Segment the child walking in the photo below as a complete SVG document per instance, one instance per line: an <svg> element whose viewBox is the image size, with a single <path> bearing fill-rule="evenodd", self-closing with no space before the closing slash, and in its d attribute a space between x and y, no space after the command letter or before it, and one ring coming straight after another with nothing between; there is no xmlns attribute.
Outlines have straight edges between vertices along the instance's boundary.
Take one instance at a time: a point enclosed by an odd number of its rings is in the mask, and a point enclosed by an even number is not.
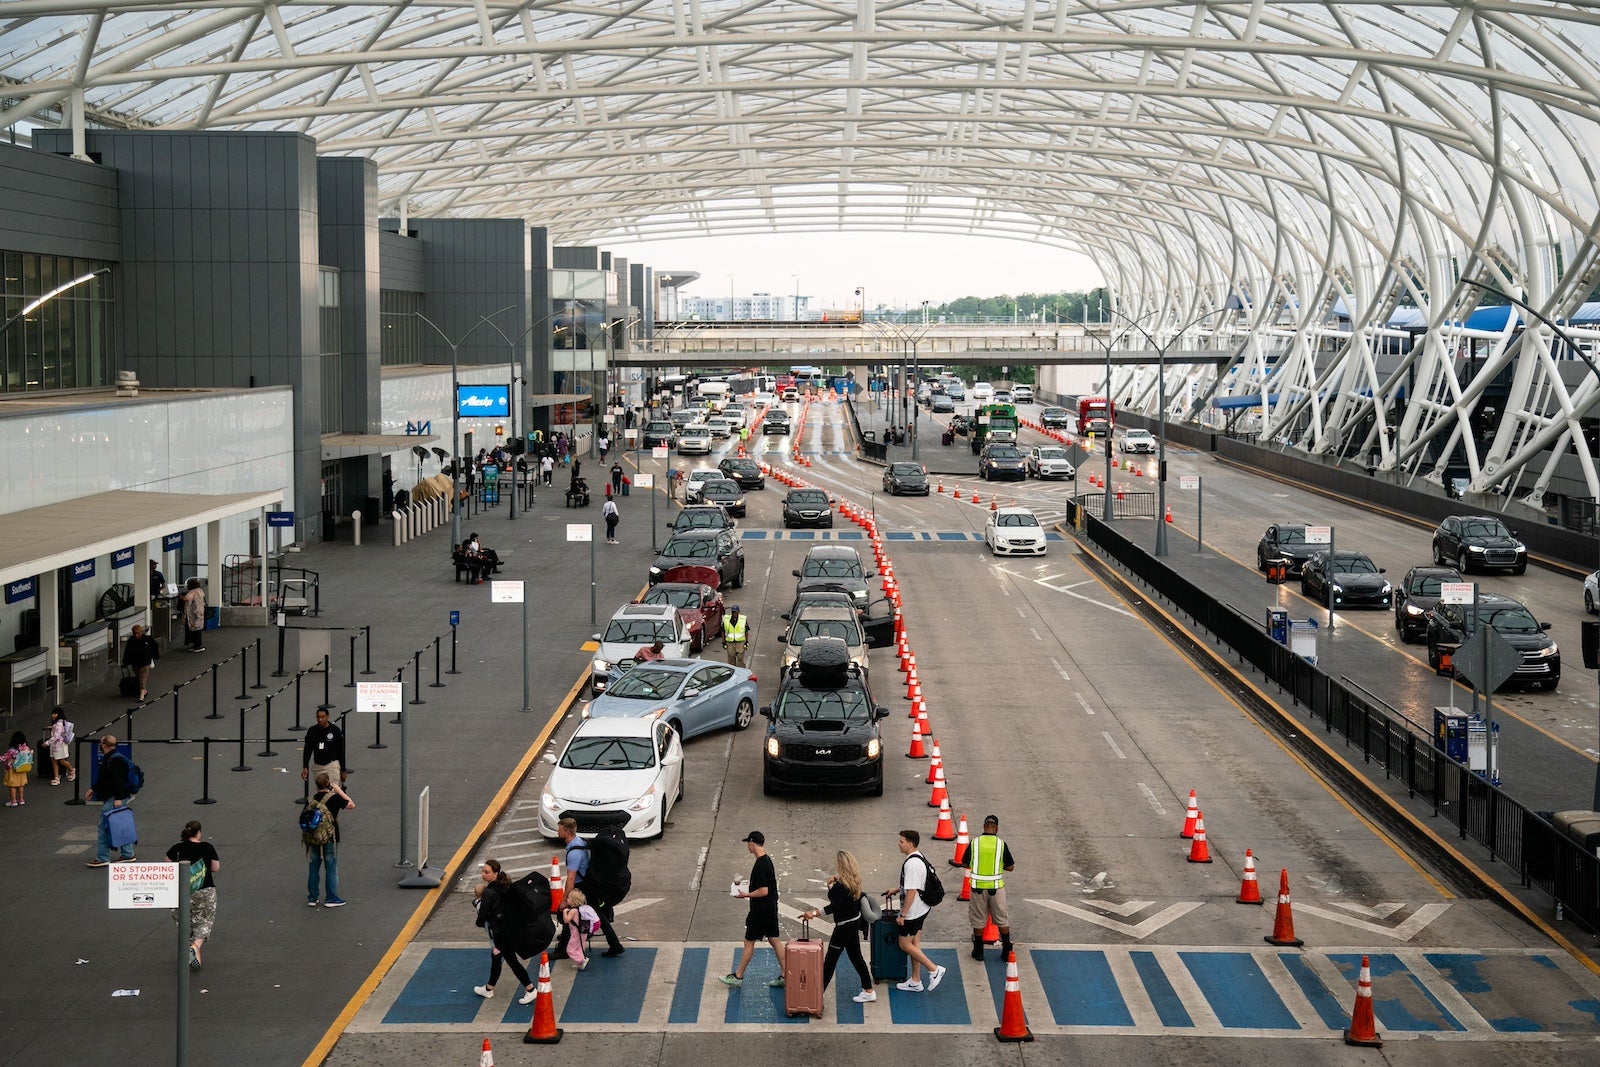
<svg viewBox="0 0 1600 1067"><path fill-rule="evenodd" d="M5 784L9 792L8 807L25 806L25 788L34 769L35 753L27 743L25 734L21 731L14 731L9 747L0 758L5 768Z"/></svg>
<svg viewBox="0 0 1600 1067"><path fill-rule="evenodd" d="M593 907L588 904L586 896L581 889L575 888L565 893L560 914L562 922L569 927L564 938L567 948L567 954L577 969L582 970L588 965L587 946L588 938L600 930L599 916Z"/></svg>

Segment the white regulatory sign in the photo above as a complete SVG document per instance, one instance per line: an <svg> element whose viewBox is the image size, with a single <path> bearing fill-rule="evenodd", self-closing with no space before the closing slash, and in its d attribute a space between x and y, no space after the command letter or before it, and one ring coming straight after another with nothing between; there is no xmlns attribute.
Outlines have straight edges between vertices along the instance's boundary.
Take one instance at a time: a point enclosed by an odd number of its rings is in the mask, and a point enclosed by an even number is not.
<svg viewBox="0 0 1600 1067"><path fill-rule="evenodd" d="M1440 602L1448 604L1471 604L1473 600L1474 583L1468 582L1442 582L1440 586Z"/></svg>
<svg viewBox="0 0 1600 1067"><path fill-rule="evenodd" d="M589 542L593 540L593 527L589 524L581 524L569 523L566 528L567 532L566 541L571 542Z"/></svg>
<svg viewBox="0 0 1600 1067"><path fill-rule="evenodd" d="M634 487L642 489L648 489L653 488L653 473L642 472L635 475L633 482Z"/></svg>
<svg viewBox="0 0 1600 1067"><path fill-rule="evenodd" d="M667 446L652 446L651 455L653 459L664 460L669 458L669 450Z"/></svg>
<svg viewBox="0 0 1600 1067"><path fill-rule="evenodd" d="M150 862L146 863L117 863L108 868L108 908L115 910L138 909L167 909L179 907L180 894L180 871L188 865Z"/></svg>
<svg viewBox="0 0 1600 1067"><path fill-rule="evenodd" d="M1198 490L1200 486L1200 476L1196 475L1180 475L1179 480L1179 488L1182 490Z"/></svg>
<svg viewBox="0 0 1600 1067"><path fill-rule="evenodd" d="M1306 526L1305 531L1305 543L1311 545L1326 545L1331 543L1332 537L1332 528L1328 526Z"/></svg>
<svg viewBox="0 0 1600 1067"><path fill-rule="evenodd" d="M403 706L403 683L398 681L387 681L383 682L358 682L355 707L357 713L383 713L398 712Z"/></svg>
<svg viewBox="0 0 1600 1067"><path fill-rule="evenodd" d="M524 599L524 582L520 580L491 580L491 603L522 603Z"/></svg>

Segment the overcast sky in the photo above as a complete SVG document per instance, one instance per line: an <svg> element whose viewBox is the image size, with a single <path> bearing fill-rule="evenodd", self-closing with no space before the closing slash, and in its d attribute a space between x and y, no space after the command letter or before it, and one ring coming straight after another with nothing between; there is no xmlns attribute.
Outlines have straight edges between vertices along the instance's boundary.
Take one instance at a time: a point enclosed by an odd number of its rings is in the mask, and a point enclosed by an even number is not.
<svg viewBox="0 0 1600 1067"><path fill-rule="evenodd" d="M1012 240L923 235L873 234L785 234L634 243L596 242L611 253L653 267L657 274L696 270L702 276L680 292L693 297L727 296L731 290L741 298L761 291L793 297L797 286L812 308L851 308L860 303L853 290L864 286L869 307L920 308L923 299L938 304L966 296L1088 290L1101 284L1100 272L1086 257L1051 247Z"/></svg>

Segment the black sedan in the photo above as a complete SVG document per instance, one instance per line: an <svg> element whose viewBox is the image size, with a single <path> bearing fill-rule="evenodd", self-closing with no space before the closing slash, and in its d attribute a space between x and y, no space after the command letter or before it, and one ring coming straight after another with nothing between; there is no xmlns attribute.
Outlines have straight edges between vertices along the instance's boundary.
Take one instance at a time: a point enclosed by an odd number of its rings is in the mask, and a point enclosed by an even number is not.
<svg viewBox="0 0 1600 1067"><path fill-rule="evenodd" d="M1554 690L1560 681L1561 665L1558 645L1548 636L1549 622L1538 622L1527 608L1513 599L1497 594L1480 592L1476 609L1470 604L1441 604L1430 614L1427 634L1429 663L1437 670L1440 666L1442 653L1447 650L1453 652L1475 632L1478 625L1485 625L1493 629L1520 653L1521 661L1504 685L1542 686Z"/></svg>
<svg viewBox="0 0 1600 1067"><path fill-rule="evenodd" d="M942 393L933 395L930 404L930 411L935 414L954 413L956 409L956 401L951 397Z"/></svg>
<svg viewBox="0 0 1600 1067"><path fill-rule="evenodd" d="M1301 591L1304 596L1319 600L1328 608L1373 607L1388 609L1392 603L1392 587L1382 576L1384 569L1377 567L1369 557L1359 552L1339 552L1330 554L1321 550L1305 563L1301 576Z"/></svg>
<svg viewBox="0 0 1600 1067"><path fill-rule="evenodd" d="M743 489L764 489L765 476L757 462L751 459L730 457L722 460L718 466L725 477L734 481Z"/></svg>
<svg viewBox="0 0 1600 1067"><path fill-rule="evenodd" d="M715 478L705 480L701 486L700 498L703 503L718 504L724 507L731 516L744 517L747 511L743 487L737 482L729 478Z"/></svg>
<svg viewBox="0 0 1600 1067"><path fill-rule="evenodd" d="M981 452L978 465L978 475L985 480L1026 480L1027 476L1026 460L1020 449L1008 444L986 445Z"/></svg>
<svg viewBox="0 0 1600 1067"><path fill-rule="evenodd" d="M1265 571L1269 560L1281 558L1289 560L1289 573L1298 575L1312 555L1324 550L1324 546L1308 544L1306 540L1306 524L1278 523L1268 527L1258 542L1256 557L1258 570Z"/></svg>
<svg viewBox="0 0 1600 1067"><path fill-rule="evenodd" d="M827 493L818 489L796 488L790 490L785 496L782 507L783 524L786 529L805 527L833 528L833 510Z"/></svg>
<svg viewBox="0 0 1600 1067"><path fill-rule="evenodd" d="M897 462L890 464L885 468L882 479L883 490L891 495L928 495L930 491L926 471L920 463Z"/></svg>
<svg viewBox="0 0 1600 1067"><path fill-rule="evenodd" d="M791 431L791 425L789 417L786 413L779 411L769 411L762 423L763 435L788 435Z"/></svg>
<svg viewBox="0 0 1600 1067"><path fill-rule="evenodd" d="M745 560L742 546L733 531L703 529L674 533L667 541L649 570L649 580L652 585L662 581L664 574L675 567L694 566L713 567L718 571L721 589L744 587Z"/></svg>
<svg viewBox="0 0 1600 1067"><path fill-rule="evenodd" d="M1467 515L1446 517L1437 527L1431 540L1434 562L1440 565L1454 564L1464 575L1474 570L1507 569L1517 575L1525 574L1527 564L1527 547L1497 517Z"/></svg>
<svg viewBox="0 0 1600 1067"><path fill-rule="evenodd" d="M1428 613L1439 604L1441 583L1463 581L1462 576L1454 568L1431 566L1415 566L1410 569L1394 589L1395 626L1403 642L1424 637L1428 627Z"/></svg>
<svg viewBox="0 0 1600 1067"><path fill-rule="evenodd" d="M656 420L648 423L643 431L642 440L642 446L648 448L663 446L670 448L674 446L676 439L675 429L671 420Z"/></svg>

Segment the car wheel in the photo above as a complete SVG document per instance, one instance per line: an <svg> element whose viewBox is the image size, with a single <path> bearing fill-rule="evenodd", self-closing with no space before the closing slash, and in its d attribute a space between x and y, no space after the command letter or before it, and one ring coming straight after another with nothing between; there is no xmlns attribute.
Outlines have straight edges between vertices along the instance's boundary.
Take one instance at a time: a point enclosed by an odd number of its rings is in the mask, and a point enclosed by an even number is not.
<svg viewBox="0 0 1600 1067"><path fill-rule="evenodd" d="M746 698L740 700L736 709L733 726L737 730L744 730L753 722L754 708L752 701Z"/></svg>
<svg viewBox="0 0 1600 1067"><path fill-rule="evenodd" d="M1438 671L1440 664L1440 657L1437 648L1430 642L1427 652L1428 663L1431 669Z"/></svg>
<svg viewBox="0 0 1600 1067"><path fill-rule="evenodd" d="M1435 566L1442 566L1447 565L1444 560L1439 546L1437 541L1432 542L1432 561Z"/></svg>
<svg viewBox="0 0 1600 1067"><path fill-rule="evenodd" d="M1513 568L1511 573L1515 576L1521 576L1525 574L1527 567L1526 562L1517 565Z"/></svg>
<svg viewBox="0 0 1600 1067"><path fill-rule="evenodd" d="M732 583L734 588L739 589L743 589L745 582L745 569L742 563L736 576L736 580Z"/></svg>
<svg viewBox="0 0 1600 1067"><path fill-rule="evenodd" d="M1463 548L1457 559L1458 567L1463 576L1467 575L1470 571L1469 564L1469 556Z"/></svg>
<svg viewBox="0 0 1600 1067"><path fill-rule="evenodd" d="M1310 598L1309 586L1305 578L1303 576L1300 585L1300 592L1303 597Z"/></svg>

